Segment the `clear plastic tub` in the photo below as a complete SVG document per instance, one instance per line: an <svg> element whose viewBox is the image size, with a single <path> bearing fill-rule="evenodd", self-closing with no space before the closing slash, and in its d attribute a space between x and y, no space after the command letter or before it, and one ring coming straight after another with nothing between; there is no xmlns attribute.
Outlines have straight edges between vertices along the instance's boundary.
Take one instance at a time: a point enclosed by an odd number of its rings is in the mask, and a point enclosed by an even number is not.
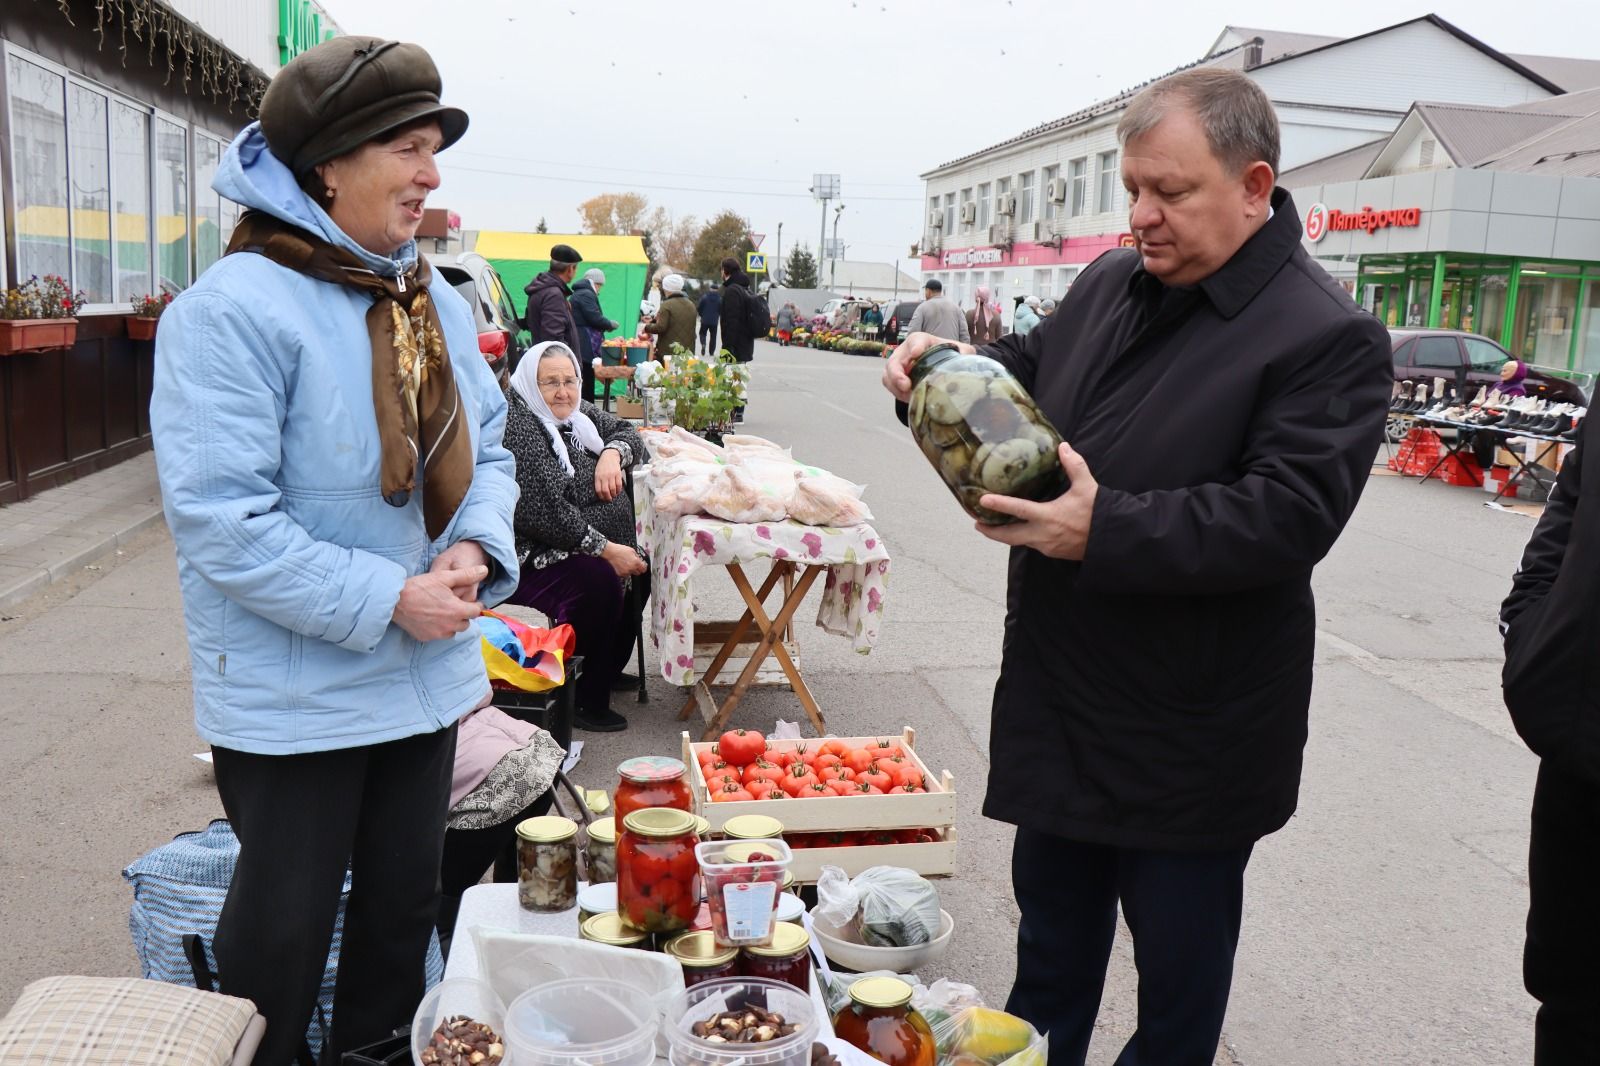
<svg viewBox="0 0 1600 1066"><path fill-rule="evenodd" d="M454 978L440 982L425 995L414 1017L412 1029L412 1066L421 1066L421 1055L428 1046L438 1025L448 1017L465 1016L488 1025L504 1042L506 1036L505 1007L487 983L471 978Z"/></svg>
<svg viewBox="0 0 1600 1066"><path fill-rule="evenodd" d="M644 998L632 987L617 981L583 978L558 981L538 986L517 997L506 1010L506 1040L514 1066L649 1066L654 1061L657 1021Z"/></svg>
<svg viewBox="0 0 1600 1066"><path fill-rule="evenodd" d="M671 1066L809 1066L812 1042L817 1038L818 1020L810 996L785 983L755 978L732 978L699 983L680 996L669 1011L667 1032ZM785 1020L800 1026L792 1035L772 1041L755 1043L715 1043L692 1036L693 1026L724 1011L744 1008L752 1005L783 1016Z"/></svg>
<svg viewBox="0 0 1600 1066"><path fill-rule="evenodd" d="M770 943L783 876L792 860L788 844L777 840L744 841L734 840L701 843L695 848L717 943L734 947L758 946Z"/></svg>

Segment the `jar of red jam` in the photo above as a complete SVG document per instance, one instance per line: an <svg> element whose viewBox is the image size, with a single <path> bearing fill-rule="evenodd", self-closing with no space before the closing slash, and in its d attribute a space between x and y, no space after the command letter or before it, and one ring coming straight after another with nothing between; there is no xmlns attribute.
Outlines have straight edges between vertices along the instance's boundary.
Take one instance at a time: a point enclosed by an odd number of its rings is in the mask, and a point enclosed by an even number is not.
<svg viewBox="0 0 1600 1066"><path fill-rule="evenodd" d="M653 807L634 811L622 819L617 846L618 882L618 910L625 922L636 929L652 933L677 932L689 928L700 905L693 886L699 872L695 849L697 842L694 818L687 811L663 807Z"/></svg>
<svg viewBox="0 0 1600 1066"><path fill-rule="evenodd" d="M739 968L739 950L718 945L713 934L708 931L698 932L692 931L678 935L664 945L663 952L676 959L682 966L686 987L692 987L703 982L737 976Z"/></svg>
<svg viewBox="0 0 1600 1066"><path fill-rule="evenodd" d="M645 808L672 808L688 812L692 810L692 797L684 763L679 760L660 756L644 756L626 760L618 766L619 783L613 798L615 823L620 828L628 813Z"/></svg>
<svg viewBox="0 0 1600 1066"><path fill-rule="evenodd" d="M763 978L784 982L804 992L809 992L811 967L809 935L801 925L790 922L777 922L774 927L771 943L766 946L740 948L742 977Z"/></svg>

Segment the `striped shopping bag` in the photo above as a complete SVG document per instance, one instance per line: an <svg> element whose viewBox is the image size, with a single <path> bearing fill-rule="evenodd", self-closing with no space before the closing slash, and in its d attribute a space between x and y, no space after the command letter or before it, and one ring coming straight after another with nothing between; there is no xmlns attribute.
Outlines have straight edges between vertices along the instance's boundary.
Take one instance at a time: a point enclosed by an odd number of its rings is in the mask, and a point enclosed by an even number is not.
<svg viewBox="0 0 1600 1066"><path fill-rule="evenodd" d="M211 945L239 854L240 844L226 819L214 820L202 831L179 834L172 842L157 847L124 868L123 876L133 887L134 897L128 923L143 978L195 987L197 972L209 983L209 975L217 972ZM306 1035L313 1056L319 1054L326 1028L330 1025L345 910L352 881L347 871L315 1016ZM426 986L430 989L443 978L443 960L436 935L430 940L426 964Z"/></svg>

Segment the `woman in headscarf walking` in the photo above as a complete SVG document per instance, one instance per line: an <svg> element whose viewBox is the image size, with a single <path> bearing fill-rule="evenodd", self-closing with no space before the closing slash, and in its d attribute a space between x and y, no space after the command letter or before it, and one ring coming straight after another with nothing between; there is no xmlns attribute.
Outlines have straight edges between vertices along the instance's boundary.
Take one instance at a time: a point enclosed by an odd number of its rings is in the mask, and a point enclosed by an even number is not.
<svg viewBox="0 0 1600 1066"><path fill-rule="evenodd" d="M505 442L516 459L516 479L522 491L515 510L514 529L522 579L510 602L539 609L555 624L572 624L584 666L578 685L576 725L584 730L608 732L626 729L626 719L610 707L610 692L618 684L635 636L634 617L625 615L625 602L641 607L647 585L634 589L632 582L648 581L646 560L637 546L633 509L624 488L624 473L643 453L643 442L630 423L579 399L581 376L576 355L559 341L534 346L511 376Z"/></svg>
<svg viewBox="0 0 1600 1066"><path fill-rule="evenodd" d="M975 292L975 307L966 313L967 321L972 345L981 346L997 341L1004 332L1001 311L997 303L992 302L991 291L988 286L978 286Z"/></svg>
<svg viewBox="0 0 1600 1066"><path fill-rule="evenodd" d="M216 787L241 849L213 944L223 993L250 999L269 1021L256 1064L286 1066L300 1049L321 985L347 869L350 877L330 1035L320 1050L327 1063L409 1024L424 991L426 955L435 921L457 720L491 699L473 618L517 587L511 520L517 491L511 457L500 445L506 402L478 349L472 310L448 283L436 283L413 238L439 177L434 156L464 134L468 116L440 102L441 79L428 53L416 45L351 34L315 46L277 72L252 123L227 148L212 188L246 208L224 255L170 305L156 342L151 424L166 516L175 543L190 649L197 731L211 745Z"/></svg>

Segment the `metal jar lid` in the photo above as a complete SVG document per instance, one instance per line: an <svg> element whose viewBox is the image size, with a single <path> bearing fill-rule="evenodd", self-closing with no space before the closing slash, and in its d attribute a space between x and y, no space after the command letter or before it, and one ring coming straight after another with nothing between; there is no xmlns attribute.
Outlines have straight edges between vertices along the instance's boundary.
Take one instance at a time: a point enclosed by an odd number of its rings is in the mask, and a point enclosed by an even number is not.
<svg viewBox="0 0 1600 1066"><path fill-rule="evenodd" d="M666 838L686 835L693 832L695 824L693 814L674 808L647 808L631 812L624 819L623 826L626 831L640 836L652 838Z"/></svg>
<svg viewBox="0 0 1600 1066"><path fill-rule="evenodd" d="M577 893L577 905L580 910L591 916L616 910L618 905L617 886L614 881L587 885Z"/></svg>
<svg viewBox="0 0 1600 1066"><path fill-rule="evenodd" d="M570 819L559 816L542 816L523 820L516 826L516 833L522 839L532 843L558 843L575 837L577 830L577 824Z"/></svg>
<svg viewBox="0 0 1600 1066"><path fill-rule="evenodd" d="M616 844L616 826L614 818L599 819L588 826L588 835L590 840L604 844Z"/></svg>
<svg viewBox="0 0 1600 1066"><path fill-rule="evenodd" d="M717 944L714 933L707 931L692 931L675 936L664 945L663 951L676 959L687 969L702 969L722 966L734 960L738 953L738 948L725 947Z"/></svg>
<svg viewBox="0 0 1600 1066"><path fill-rule="evenodd" d="M706 839L711 829L710 820L700 815L694 815L695 823L695 834L702 839Z"/></svg>
<svg viewBox="0 0 1600 1066"><path fill-rule="evenodd" d="M765 815L753 814L736 816L727 820L724 824L722 831L726 838L748 840L776 839L782 837L783 825L778 819Z"/></svg>
<svg viewBox="0 0 1600 1066"><path fill-rule="evenodd" d="M628 927L615 910L596 914L583 922L580 928L580 938L592 942L622 947L633 947L646 943L649 937L648 933Z"/></svg>
<svg viewBox="0 0 1600 1066"><path fill-rule="evenodd" d="M809 948L810 937L803 927L792 922L778 922L774 924L771 941L768 945L758 946L749 946L742 949L751 955L769 958L785 958L799 954ZM851 997L855 996L855 986L851 987ZM907 985L907 1000L910 995L910 989ZM866 984L866 980L857 983L857 985Z"/></svg>
<svg viewBox="0 0 1600 1066"><path fill-rule="evenodd" d="M860 1005L872 1008L892 1008L909 1004L914 990L907 982L891 977L873 977L856 981L849 989L849 995L852 1001Z"/></svg>
<svg viewBox="0 0 1600 1066"><path fill-rule="evenodd" d="M636 784L648 784L672 781L682 778L686 771L685 764L680 760L663 756L641 756L626 760L619 765L618 772L620 778Z"/></svg>
<svg viewBox="0 0 1600 1066"><path fill-rule="evenodd" d="M781 861L768 842L760 841L740 841L727 846L722 853L722 861L726 863L743 864Z"/></svg>

